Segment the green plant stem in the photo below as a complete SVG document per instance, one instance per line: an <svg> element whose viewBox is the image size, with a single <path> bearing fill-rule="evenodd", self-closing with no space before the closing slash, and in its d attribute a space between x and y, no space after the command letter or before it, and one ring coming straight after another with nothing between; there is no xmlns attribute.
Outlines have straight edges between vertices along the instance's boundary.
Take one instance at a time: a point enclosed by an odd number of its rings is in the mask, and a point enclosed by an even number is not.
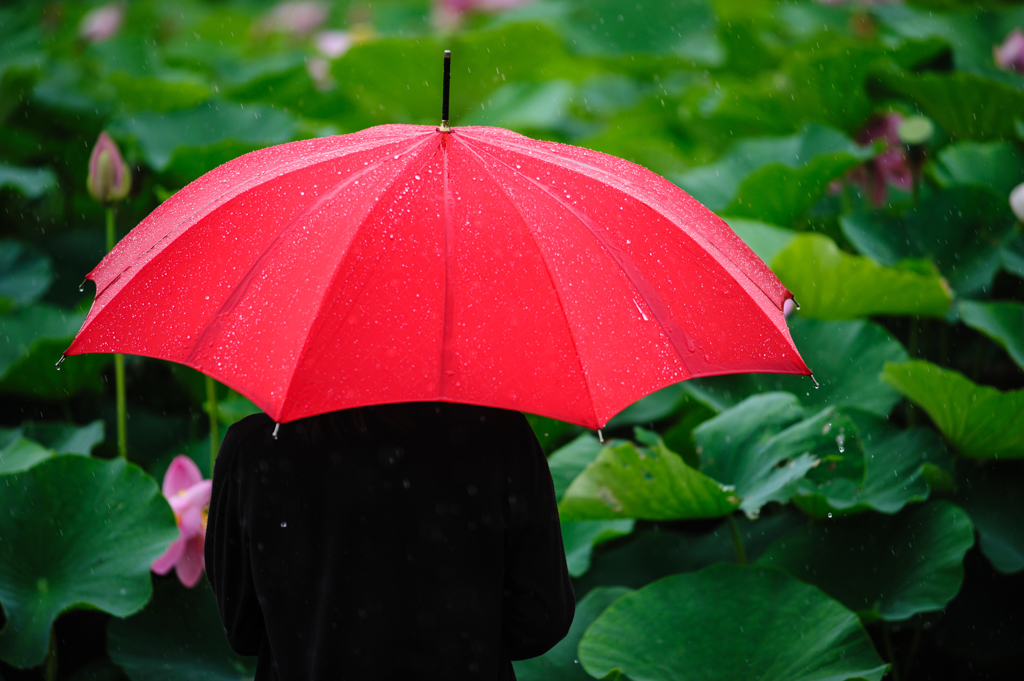
<svg viewBox="0 0 1024 681"><path fill-rule="evenodd" d="M728 524L737 562L737 564L743 566L748 564L747 556L739 528L733 515L731 513L727 518L727 524Z"/></svg>
<svg viewBox="0 0 1024 681"><path fill-rule="evenodd" d="M920 617L915 619L915 629L909 652L904 662L903 669L904 675L909 678L915 656L919 646L923 631L923 625Z"/></svg>
<svg viewBox="0 0 1024 681"><path fill-rule="evenodd" d="M58 675L57 641L56 642L55 625L51 625L49 641L49 645L44 663L44 673L46 681L57 681Z"/></svg>
<svg viewBox="0 0 1024 681"><path fill-rule="evenodd" d="M115 355L115 375L117 422L117 431L118 453L120 457L127 458L128 453L127 434L127 421L124 355L119 353ZM108 253L112 250L115 244L116 237L115 232L115 211L114 207L107 207L106 212L106 244Z"/></svg>
<svg viewBox="0 0 1024 681"><path fill-rule="evenodd" d="M109 206L106 210L106 249L109 253L113 248L115 244L115 209Z"/></svg>
<svg viewBox="0 0 1024 681"><path fill-rule="evenodd" d="M892 681L899 681L900 677L897 663L895 658L894 649L888 625L884 622L881 622L883 638L890 665L891 677Z"/></svg>
<svg viewBox="0 0 1024 681"><path fill-rule="evenodd" d="M210 429L210 477L212 477L219 446L219 434L218 411L216 393L216 382L210 377L206 375L206 390L209 413Z"/></svg>

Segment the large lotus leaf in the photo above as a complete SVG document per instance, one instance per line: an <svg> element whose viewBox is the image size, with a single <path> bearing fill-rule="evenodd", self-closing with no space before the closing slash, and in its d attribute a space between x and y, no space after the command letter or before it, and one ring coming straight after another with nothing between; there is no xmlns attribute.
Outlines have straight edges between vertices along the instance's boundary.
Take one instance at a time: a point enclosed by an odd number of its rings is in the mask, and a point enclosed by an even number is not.
<svg viewBox="0 0 1024 681"><path fill-rule="evenodd" d="M973 526L967 512L948 502L941 501L909 508L894 517L867 515L825 523L815 523L803 531L776 541L759 560L760 564L781 567L799 579L817 586L869 621L880 619L895 621L907 619L917 613L939 610L955 597L963 580L962 560L974 542Z"/></svg>
<svg viewBox="0 0 1024 681"><path fill-rule="evenodd" d="M649 55L681 58L691 65L712 66L722 63L725 53L715 31L716 19L714 11L706 0L657 0L636 4L626 4L609 0L571 0L565 3L526 8L510 15L505 21L540 21L559 31L573 50L584 55L604 57Z"/></svg>
<svg viewBox="0 0 1024 681"><path fill-rule="evenodd" d="M512 662L517 681L591 681L592 677L587 674L579 663L577 652L579 642L587 628L608 606L633 590L624 587L613 586L594 588L576 603L575 615L569 631L563 639L543 655L531 659Z"/></svg>
<svg viewBox="0 0 1024 681"><path fill-rule="evenodd" d="M1009 465L1000 463L965 471L958 480L958 491L953 500L968 512L978 531L980 548L996 570L1006 575L1024 570L1024 524L1020 519L1021 501L1021 492L1024 488L1024 473L1018 463Z"/></svg>
<svg viewBox="0 0 1024 681"><path fill-rule="evenodd" d="M968 326L979 331L1004 348L1017 365L1024 369L1024 305L1017 302L998 302L984 303L972 301L961 301L958 305L961 320Z"/></svg>
<svg viewBox="0 0 1024 681"><path fill-rule="evenodd" d="M963 456L982 459L1017 458L1024 457L1024 390L1005 392L986 386L976 384L957 372L923 361L918 360L904 363L888 363L885 367L881 378L924 409L944 435Z"/></svg>
<svg viewBox="0 0 1024 681"><path fill-rule="evenodd" d="M702 472L734 488L743 501L739 507L749 515L756 515L762 506L770 501L787 502L797 490L801 480L810 474L809 490L821 485L835 484L834 478L848 478L861 485L864 473L864 452L855 427L849 418L828 408L809 418L787 423L794 410L795 398L785 393L771 393L752 397L701 425L694 433L702 463Z"/></svg>
<svg viewBox="0 0 1024 681"><path fill-rule="evenodd" d="M912 270L880 266L866 257L850 255L840 250L829 237L819 234L800 234L770 263L773 270L800 303L802 315L822 319L847 319L872 315L908 315L944 317L950 302L950 294L938 274L923 274Z"/></svg>
<svg viewBox="0 0 1024 681"><path fill-rule="evenodd" d="M75 454L88 456L96 445L104 440L104 423L98 420L82 427L65 423L27 422L17 429L0 429L0 475L26 470L43 460L50 458L58 454Z"/></svg>
<svg viewBox="0 0 1024 681"><path fill-rule="evenodd" d="M173 578L157 581L152 600L142 611L126 619L112 619L107 628L107 649L111 659L124 669L132 681L176 681L180 679L210 679L216 681L240 681L253 678L256 658L239 656L228 645L220 620L216 599L207 579L203 579L192 589L186 588Z"/></svg>
<svg viewBox="0 0 1024 681"><path fill-rule="evenodd" d="M983 143L967 141L945 147L938 153L936 162L930 167L930 173L941 186L970 185L986 188L998 195L1008 196L1011 190L1024 179L1024 155L1011 144L1003 141Z"/></svg>
<svg viewBox="0 0 1024 681"><path fill-rule="evenodd" d="M864 475L863 449L854 426L848 417L835 413L831 407L808 419L795 396L777 392L753 396L699 426L694 432L703 473L734 486L743 499L742 510L754 514L767 501L787 502L796 490L797 483L823 460L826 464L808 483L808 489L815 489L818 484L832 484L834 478L848 478L860 485Z"/></svg>
<svg viewBox="0 0 1024 681"><path fill-rule="evenodd" d="M23 168L0 163L0 188L9 187L15 189L31 199L39 198L45 194L52 188L56 186L56 175L50 168Z"/></svg>
<svg viewBox="0 0 1024 681"><path fill-rule="evenodd" d="M724 217L726 221L735 233L766 263L772 263L776 256L784 250L797 237L798 233L792 230L749 219L742 218Z"/></svg>
<svg viewBox="0 0 1024 681"><path fill-rule="evenodd" d="M536 83L514 82L508 83L489 95L485 108L473 112L462 121L464 125L491 125L519 131L540 130L553 130L563 128L571 121L572 104L575 88L571 82L560 79Z"/></svg>
<svg viewBox="0 0 1024 681"><path fill-rule="evenodd" d="M805 131L786 137L752 138L738 142L719 161L674 177L673 181L711 209L740 217L752 217L779 224L788 224L801 215L823 195L829 183L850 168L871 156L871 150L860 147L838 130L818 125L809 125Z"/></svg>
<svg viewBox="0 0 1024 681"><path fill-rule="evenodd" d="M931 118L953 139L995 140L1012 139L1015 133L1015 123L1024 109L1024 89L1014 87L1001 80L964 72L943 73L931 72L913 74L893 68L880 71L877 75L884 88L896 95L910 100L926 115Z"/></svg>
<svg viewBox="0 0 1024 681"><path fill-rule="evenodd" d="M111 360L109 355L85 355L68 358L57 371L55 364L76 334L85 316L85 312L69 312L47 305L38 304L0 315L0 332L8 342L0 343L0 391L49 399L63 399L82 391L100 391L103 387L99 372Z"/></svg>
<svg viewBox="0 0 1024 681"><path fill-rule="evenodd" d="M46 653L51 625L59 613L73 607L92 607L123 617L138 611L151 598L150 566L179 535L172 513L155 481L134 465L120 459L106 461L82 456L59 456L40 463L25 472L4 476L4 493L0 498L0 599L8 621L0 636L0 658L17 668L41 664Z"/></svg>
<svg viewBox="0 0 1024 681"><path fill-rule="evenodd" d="M685 384L689 392L706 403L725 409L756 393L777 390L795 393L807 408L813 409L831 405L855 406L883 416L887 415L899 400L899 394L877 378L885 362L904 361L908 356L901 344L879 325L866 320L848 321L822 321L803 318L798 315L788 320L792 337L802 356L820 383L820 389L812 388L809 378L774 374L746 374L691 380Z"/></svg>
<svg viewBox="0 0 1024 681"><path fill-rule="evenodd" d="M204 101L212 94L210 86L198 75L190 71L167 68L153 42L147 40L141 35L122 32L114 38L90 45L86 54L96 59L106 82L114 88L113 97L123 109L134 111L148 110L155 111L168 111L193 107Z"/></svg>
<svg viewBox="0 0 1024 681"><path fill-rule="evenodd" d="M666 530L657 526L635 532L632 536L610 547L604 547L595 552L590 570L575 582L574 587L578 595L600 585L621 585L638 588L669 575L699 570L719 562L736 562L737 558L729 522L722 522L710 530L694 531L689 524L682 530ZM792 533L807 525L807 517L786 507L779 507L781 512L751 520L739 514L733 517L744 547L748 560L755 560L776 540Z"/></svg>
<svg viewBox="0 0 1024 681"><path fill-rule="evenodd" d="M635 526L635 519L621 519L619 520L598 520L561 523L561 531L567 565L570 575L577 578L585 574L590 567L593 549L601 544L632 533Z"/></svg>
<svg viewBox="0 0 1024 681"><path fill-rule="evenodd" d="M926 500L931 492L930 483L940 480L949 484L951 463L949 454L942 440L934 430L927 428L898 429L887 420L866 412L851 410L846 413L852 418L865 449L865 467L863 481L845 478L834 479L816 489L802 482L799 491L793 500L798 507L813 517L820 518L846 515L870 510L891 514L898 512L907 504Z"/></svg>
<svg viewBox="0 0 1024 681"><path fill-rule="evenodd" d="M1005 270L1014 274L1019 277L1024 278L1024 235L1019 234L1009 240L1003 247L1000 252L1000 257L1002 266Z"/></svg>
<svg viewBox="0 0 1024 681"><path fill-rule="evenodd" d="M683 678L695 681L727 680L792 681L863 679L879 681L888 668L878 656L855 614L817 589L771 567L719 564L695 573L670 576L622 597L606 609L588 628L579 645L579 658L586 671L599 679L617 671L636 681L666 681Z"/></svg>
<svg viewBox="0 0 1024 681"><path fill-rule="evenodd" d="M0 475L26 470L40 462L55 455L52 450L24 436L22 428L16 429L0 429Z"/></svg>
<svg viewBox="0 0 1024 681"><path fill-rule="evenodd" d="M0 240L0 312L18 305L27 305L39 299L49 288L53 275L50 259L45 255L12 240Z"/></svg>
<svg viewBox="0 0 1024 681"><path fill-rule="evenodd" d="M114 120L109 127L110 133L119 139L132 140L137 144L143 159L150 167L159 172L167 171L191 180L216 166L253 149L291 141L297 132L297 124L293 117L279 109L259 104L244 105L225 101L212 101L191 109L162 113L144 111L122 115Z"/></svg>
<svg viewBox="0 0 1024 681"><path fill-rule="evenodd" d="M740 501L734 493L686 464L679 455L669 450L659 441L649 447L639 447L630 441L603 448L596 460L579 474L566 491L559 505L559 515L563 522L632 518L651 520L670 520L721 517L736 509Z"/></svg>
<svg viewBox="0 0 1024 681"><path fill-rule="evenodd" d="M549 455L573 438L586 433L585 429L581 426L538 415L523 413L541 445L544 452Z"/></svg>
<svg viewBox="0 0 1024 681"><path fill-rule="evenodd" d="M961 297L979 293L988 288L1001 265L1000 251L1012 235L1014 220L1005 197L975 186L956 186L922 200L900 217L881 213L865 213L843 216L840 221L844 234L859 252L884 265L892 266L907 258L924 258L933 261Z"/></svg>
<svg viewBox="0 0 1024 681"><path fill-rule="evenodd" d="M596 437L587 433L579 436L568 444L553 452L547 459L554 485L556 499L560 501L573 480L589 465L596 459L603 446Z"/></svg>

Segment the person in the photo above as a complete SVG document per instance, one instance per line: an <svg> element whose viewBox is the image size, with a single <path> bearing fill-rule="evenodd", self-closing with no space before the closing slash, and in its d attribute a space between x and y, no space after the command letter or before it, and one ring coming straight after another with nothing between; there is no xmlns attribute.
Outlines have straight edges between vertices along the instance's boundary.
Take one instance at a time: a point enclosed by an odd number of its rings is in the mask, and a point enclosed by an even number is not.
<svg viewBox="0 0 1024 681"><path fill-rule="evenodd" d="M229 428L216 461L205 546L206 569L230 646L241 655L258 655L256 681L434 679L515 680L511 661L541 655L565 636L574 616L574 597L565 559L552 480L543 452L524 416L516 412L452 403L415 403L346 410L282 425L277 440L272 435L275 424L264 414L249 416Z"/></svg>

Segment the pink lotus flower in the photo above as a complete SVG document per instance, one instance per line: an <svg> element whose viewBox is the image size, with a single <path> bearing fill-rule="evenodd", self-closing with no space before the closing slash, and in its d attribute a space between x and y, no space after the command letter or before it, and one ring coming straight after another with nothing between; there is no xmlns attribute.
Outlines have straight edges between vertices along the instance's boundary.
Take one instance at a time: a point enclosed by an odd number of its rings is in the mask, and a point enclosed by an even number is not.
<svg viewBox="0 0 1024 681"><path fill-rule="evenodd" d="M104 41L112 37L119 31L124 19L124 10L121 4L111 3L94 9L85 14L79 25L79 37L83 40L90 43L96 43Z"/></svg>
<svg viewBox="0 0 1024 681"><path fill-rule="evenodd" d="M107 204L122 200L126 197L131 187L131 173L121 154L117 145L111 137L104 130L99 136L90 156L87 180L87 190L93 199L102 204Z"/></svg>
<svg viewBox="0 0 1024 681"><path fill-rule="evenodd" d="M1003 44L997 48L993 46L993 52L994 60L1000 68L1024 73L1024 35L1020 28L1015 28L1007 37Z"/></svg>
<svg viewBox="0 0 1024 681"><path fill-rule="evenodd" d="M860 185L874 204L882 204L887 200L889 185L909 192L913 187L913 176L906 150L898 135L898 129L903 117L898 114L888 114L871 122L857 137L857 142L861 144L873 144L880 139L884 144L883 150L871 161L851 172L850 179Z"/></svg>
<svg viewBox="0 0 1024 681"><path fill-rule="evenodd" d="M262 23L265 30L272 32L278 32L301 38L309 35L326 21L330 11L327 3L310 1L303 1L299 2L285 2L277 4L264 19Z"/></svg>
<svg viewBox="0 0 1024 681"><path fill-rule="evenodd" d="M314 42L319 53L323 58L330 59L335 59L341 57L350 49L354 42L354 37L351 32L340 30L326 30L318 33L314 38Z"/></svg>
<svg viewBox="0 0 1024 681"><path fill-rule="evenodd" d="M173 460L164 477L162 491L172 508L180 534L179 538L171 544L167 551L152 564L152 571L162 575L175 568L179 579L185 586L191 588L198 582L205 568L204 553L208 507L211 494L212 480L204 480L196 464L188 456L179 455Z"/></svg>
<svg viewBox="0 0 1024 681"><path fill-rule="evenodd" d="M435 0L434 7L434 23L443 30L453 30L458 27L464 14L470 11L477 11L498 12L527 4L533 0Z"/></svg>

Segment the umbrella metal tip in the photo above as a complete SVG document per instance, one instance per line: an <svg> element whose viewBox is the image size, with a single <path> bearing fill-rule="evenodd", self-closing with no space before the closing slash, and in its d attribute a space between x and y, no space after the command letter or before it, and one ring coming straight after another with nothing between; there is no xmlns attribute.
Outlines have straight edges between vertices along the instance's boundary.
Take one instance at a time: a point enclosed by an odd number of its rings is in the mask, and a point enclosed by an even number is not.
<svg viewBox="0 0 1024 681"><path fill-rule="evenodd" d="M444 58L446 59L450 59L451 55L451 50L444 50Z"/></svg>

